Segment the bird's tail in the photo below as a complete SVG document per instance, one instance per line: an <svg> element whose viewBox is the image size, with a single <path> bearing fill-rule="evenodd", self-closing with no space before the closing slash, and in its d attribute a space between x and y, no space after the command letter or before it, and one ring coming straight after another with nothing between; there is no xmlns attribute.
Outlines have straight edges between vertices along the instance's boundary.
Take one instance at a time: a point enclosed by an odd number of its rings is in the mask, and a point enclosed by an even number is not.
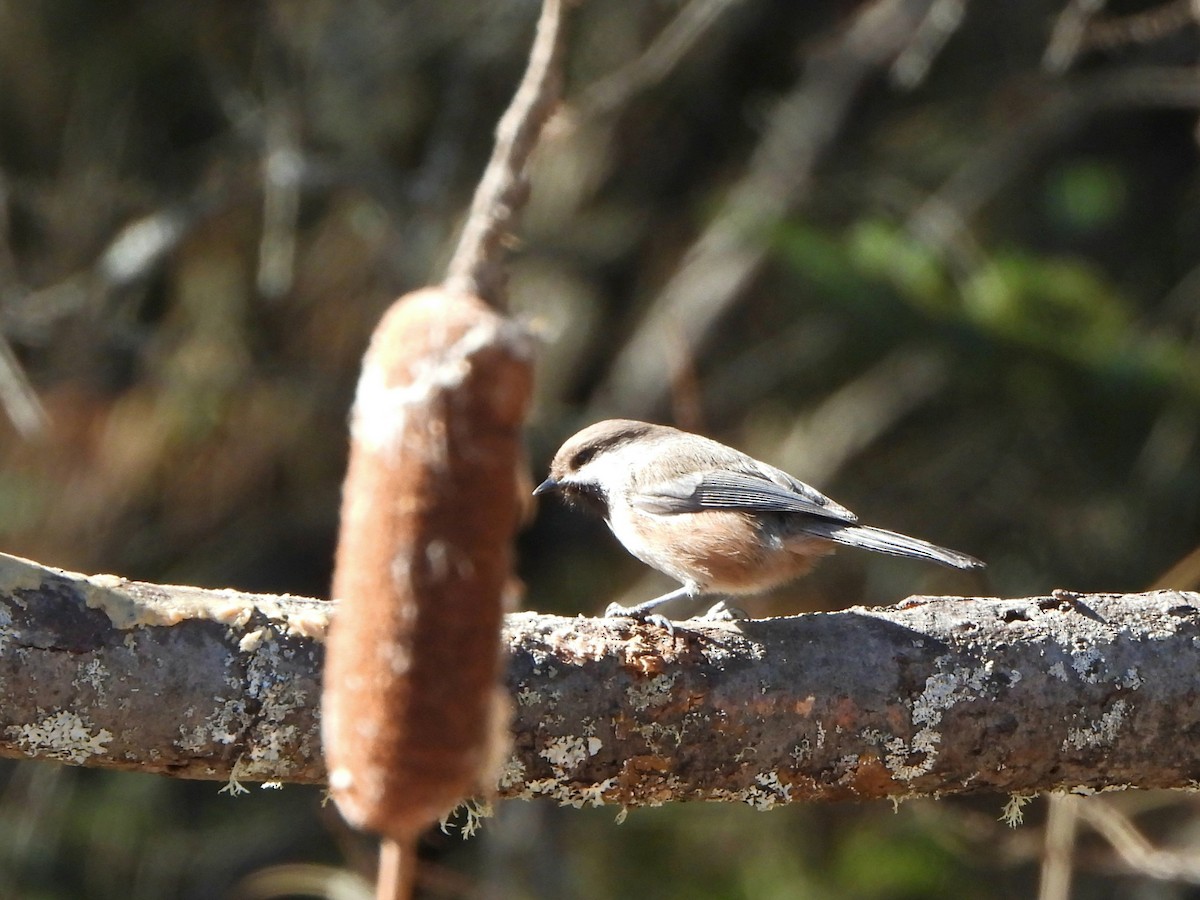
<svg viewBox="0 0 1200 900"><path fill-rule="evenodd" d="M837 543L897 556L928 560L947 566L965 569L982 568L986 564L966 554L898 533L874 527L848 524L831 521L814 520L811 524L807 523L804 529L806 533L821 536Z"/></svg>

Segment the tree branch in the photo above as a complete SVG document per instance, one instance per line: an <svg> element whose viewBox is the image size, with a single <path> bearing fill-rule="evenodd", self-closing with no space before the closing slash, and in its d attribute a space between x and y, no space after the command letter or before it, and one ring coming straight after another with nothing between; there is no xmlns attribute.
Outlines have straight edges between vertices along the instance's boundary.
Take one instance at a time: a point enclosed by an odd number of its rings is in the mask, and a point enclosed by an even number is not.
<svg viewBox="0 0 1200 900"><path fill-rule="evenodd" d="M772 620L679 625L675 634L629 621L518 614L507 620L508 684L515 705L515 749L499 785L502 797L550 796L564 803L656 804L681 799L738 800L762 807L798 800L899 797L993 790L1026 794L1056 788L1193 787L1200 766L1200 594L1160 591L1144 594L1069 594L1019 599L914 598L898 607L806 615ZM334 604L316 600L142 584L105 575L87 578L0 555L0 753L198 778L320 782L317 707L323 636Z"/></svg>
<svg viewBox="0 0 1200 900"><path fill-rule="evenodd" d="M152 772L190 778L320 781L324 775L319 743L319 678L330 605L320 601L138 583L110 576L87 577L48 568L15 557L0 556L0 755L55 759L75 764Z"/></svg>

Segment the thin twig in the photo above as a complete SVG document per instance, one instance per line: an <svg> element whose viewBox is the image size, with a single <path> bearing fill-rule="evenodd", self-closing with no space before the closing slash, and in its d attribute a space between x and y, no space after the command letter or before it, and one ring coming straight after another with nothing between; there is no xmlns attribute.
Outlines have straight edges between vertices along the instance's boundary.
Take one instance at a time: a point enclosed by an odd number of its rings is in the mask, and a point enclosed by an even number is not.
<svg viewBox="0 0 1200 900"><path fill-rule="evenodd" d="M35 440L44 437L49 425L49 419L43 406L24 369L6 338L0 335L0 401L13 425L26 440Z"/></svg>
<svg viewBox="0 0 1200 900"><path fill-rule="evenodd" d="M589 118L609 115L627 103L633 95L660 81L670 73L696 44L719 20L722 14L741 0L691 0L661 31L651 44L635 59L589 86L574 105L574 115L580 118Z"/></svg>
<svg viewBox="0 0 1200 900"><path fill-rule="evenodd" d="M445 286L449 289L474 294L499 309L505 305L506 275L504 269L505 241L516 215L528 197L527 163L537 144L542 128L558 103L562 92L562 61L565 45L563 21L564 0L545 0L524 77L509 107L499 122L493 154L477 188L468 218L456 250L448 266Z"/></svg>
<svg viewBox="0 0 1200 900"><path fill-rule="evenodd" d="M293 97L285 86L283 73L278 71L282 63L268 63L264 86L264 115L262 173L262 229L260 238L256 282L259 293L265 298L278 299L290 290L294 279L303 164L303 157L299 141L296 105Z"/></svg>
<svg viewBox="0 0 1200 900"><path fill-rule="evenodd" d="M1150 9L1128 15L1104 17L1090 23L1082 38L1080 50L1108 50L1127 45L1150 43L1196 23L1196 11L1192 0L1175 0Z"/></svg>
<svg viewBox="0 0 1200 900"><path fill-rule="evenodd" d="M1137 830L1129 819L1110 804L1095 798L1088 802L1077 803L1079 817L1101 835L1113 848L1129 868L1139 874L1162 880L1182 881L1194 884L1200 883L1200 864L1184 855L1158 849Z"/></svg>
<svg viewBox="0 0 1200 900"><path fill-rule="evenodd" d="M127 224L114 236L98 259L95 269L103 288L109 289L126 287L145 277L170 253L175 250L197 224L207 216L218 200L202 196L195 200L165 206Z"/></svg>
<svg viewBox="0 0 1200 900"><path fill-rule="evenodd" d="M1070 0L1058 16L1042 60L1043 69L1049 72L1058 74L1067 71L1078 56L1083 43L1085 33L1092 18L1101 12L1107 0Z"/></svg>
<svg viewBox="0 0 1200 900"><path fill-rule="evenodd" d="M792 428L776 452L777 457L816 482L829 481L849 460L865 449L907 415L936 396L947 384L947 366L941 358L926 350L902 348L885 357L856 378L832 393Z"/></svg>
<svg viewBox="0 0 1200 900"><path fill-rule="evenodd" d="M1065 794L1057 793L1048 795L1049 812L1045 833L1045 839L1038 895L1038 900L1069 900L1073 864L1072 860L1076 834L1078 798Z"/></svg>
<svg viewBox="0 0 1200 900"><path fill-rule="evenodd" d="M937 0L930 9L908 45L897 57L890 70L890 76L893 83L899 87L908 90L916 88L926 77L934 60L949 39L957 30L965 17L966 0Z"/></svg>

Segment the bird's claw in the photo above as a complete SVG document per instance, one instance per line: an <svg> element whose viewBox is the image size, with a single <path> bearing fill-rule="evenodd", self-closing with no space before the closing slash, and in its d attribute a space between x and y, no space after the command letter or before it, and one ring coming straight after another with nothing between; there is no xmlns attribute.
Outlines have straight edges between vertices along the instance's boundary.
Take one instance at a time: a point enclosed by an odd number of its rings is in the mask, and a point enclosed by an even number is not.
<svg viewBox="0 0 1200 900"><path fill-rule="evenodd" d="M730 605L724 600L719 600L702 614L693 618L702 621L732 621L750 619L749 615L742 609Z"/></svg>
<svg viewBox="0 0 1200 900"><path fill-rule="evenodd" d="M662 614L652 613L646 616L642 621L648 624L652 624L657 625L665 630L669 635L674 636L675 632L674 623Z"/></svg>
<svg viewBox="0 0 1200 900"><path fill-rule="evenodd" d="M662 614L650 612L643 612L635 608L624 607L614 602L607 605L603 617L610 618L618 617L623 618L630 618L640 622L656 625L664 629L672 636L675 632L674 623Z"/></svg>

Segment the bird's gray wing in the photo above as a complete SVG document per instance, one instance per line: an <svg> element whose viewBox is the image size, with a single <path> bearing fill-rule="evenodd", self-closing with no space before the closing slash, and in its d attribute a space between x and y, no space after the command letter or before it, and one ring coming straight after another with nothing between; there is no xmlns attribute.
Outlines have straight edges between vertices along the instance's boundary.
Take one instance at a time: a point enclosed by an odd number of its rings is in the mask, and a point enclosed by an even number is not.
<svg viewBox="0 0 1200 900"><path fill-rule="evenodd" d="M742 510L752 512L781 512L804 513L845 522L856 521L854 515L811 487L792 478L781 471L772 469L770 473L787 480L784 485L768 477L768 473L722 470L699 472L640 487L631 498L632 505L644 511L662 514L697 512L708 509Z"/></svg>

